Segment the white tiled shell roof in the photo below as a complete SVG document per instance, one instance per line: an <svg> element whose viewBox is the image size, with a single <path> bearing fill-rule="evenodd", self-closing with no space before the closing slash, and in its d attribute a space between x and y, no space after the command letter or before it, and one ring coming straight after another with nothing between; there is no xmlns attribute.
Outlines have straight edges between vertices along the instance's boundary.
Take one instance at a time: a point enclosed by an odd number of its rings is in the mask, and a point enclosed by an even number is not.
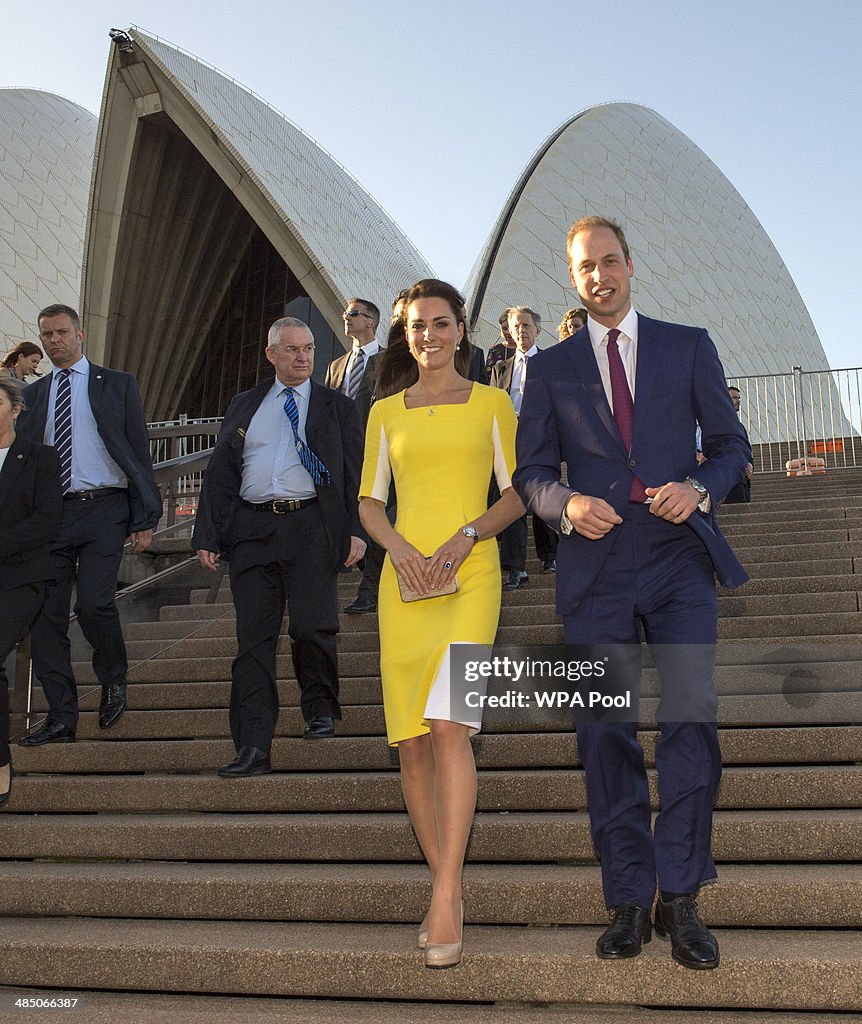
<svg viewBox="0 0 862 1024"><path fill-rule="evenodd" d="M505 307L523 303L537 309L551 333L544 343L548 345L565 310L580 303L570 283L565 255L565 236L569 225L581 216L601 214L619 222L624 228L634 263L633 302L646 316L708 327L729 375L785 373L795 364L810 370L829 366L808 311L784 263L762 226L731 183L698 147L659 114L638 104L618 103L592 107L563 125L536 153L512 193L467 282L468 307L475 313L477 299L482 303L474 341L487 346L498 338L497 316ZM489 267L484 294L476 295Z"/></svg>
<svg viewBox="0 0 862 1024"><path fill-rule="evenodd" d="M167 74L270 199L294 235L341 299L357 294L385 306L401 288L432 274L430 266L403 232L367 192L337 162L300 129L263 100L208 65L163 41L134 28L130 33L138 46Z"/></svg>
<svg viewBox="0 0 862 1024"><path fill-rule="evenodd" d="M0 336L2 354L21 340L36 340L35 316L39 309L55 301L75 306L79 304L83 244L97 123L95 116L75 103L57 95L30 89L0 89Z"/></svg>

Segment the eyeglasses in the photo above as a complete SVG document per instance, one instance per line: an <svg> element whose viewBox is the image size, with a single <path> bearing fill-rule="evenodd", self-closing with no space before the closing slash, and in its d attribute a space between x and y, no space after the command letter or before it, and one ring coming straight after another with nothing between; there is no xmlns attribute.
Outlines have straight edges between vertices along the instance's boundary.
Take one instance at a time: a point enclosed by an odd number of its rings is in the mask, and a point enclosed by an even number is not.
<svg viewBox="0 0 862 1024"><path fill-rule="evenodd" d="M351 319L360 316L364 316L367 318L371 318L371 316L363 311L354 309L354 310L345 311L343 314L343 319Z"/></svg>
<svg viewBox="0 0 862 1024"><path fill-rule="evenodd" d="M310 355L315 349L315 344L309 344L300 347L292 346L283 346L280 351L294 358L297 354Z"/></svg>

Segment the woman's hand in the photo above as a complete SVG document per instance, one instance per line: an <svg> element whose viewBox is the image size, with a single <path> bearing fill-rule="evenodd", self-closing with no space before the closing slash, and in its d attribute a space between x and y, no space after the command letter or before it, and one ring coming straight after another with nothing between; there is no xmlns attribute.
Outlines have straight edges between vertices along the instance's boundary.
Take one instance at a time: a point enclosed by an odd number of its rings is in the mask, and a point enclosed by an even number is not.
<svg viewBox="0 0 862 1024"><path fill-rule="evenodd" d="M391 563L398 574L418 593L424 595L429 592L425 556L397 532L393 531L395 537L390 540L387 550Z"/></svg>
<svg viewBox="0 0 862 1024"><path fill-rule="evenodd" d="M459 530L439 547L427 562L426 571L428 582L432 588L447 584L452 580L460 567L472 551L475 541L465 535Z"/></svg>

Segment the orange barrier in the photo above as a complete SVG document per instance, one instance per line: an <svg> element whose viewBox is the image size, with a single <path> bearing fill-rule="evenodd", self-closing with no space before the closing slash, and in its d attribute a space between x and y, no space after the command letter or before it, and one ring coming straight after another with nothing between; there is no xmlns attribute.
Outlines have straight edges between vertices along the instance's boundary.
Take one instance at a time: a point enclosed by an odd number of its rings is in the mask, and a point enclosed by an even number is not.
<svg viewBox="0 0 862 1024"><path fill-rule="evenodd" d="M823 474L826 472L826 462L823 457L810 456L809 457L792 459L786 462L786 477L809 476Z"/></svg>
<svg viewBox="0 0 862 1024"><path fill-rule="evenodd" d="M833 440L819 441L812 442L810 446L810 454L815 455L830 453L844 453L844 443L842 439L831 439Z"/></svg>

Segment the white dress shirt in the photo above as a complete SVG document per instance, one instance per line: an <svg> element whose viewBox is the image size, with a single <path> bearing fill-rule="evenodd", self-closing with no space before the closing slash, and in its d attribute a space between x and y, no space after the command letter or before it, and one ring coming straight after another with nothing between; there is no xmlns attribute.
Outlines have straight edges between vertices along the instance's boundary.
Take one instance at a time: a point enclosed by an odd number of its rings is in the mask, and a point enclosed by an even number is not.
<svg viewBox="0 0 862 1024"><path fill-rule="evenodd" d="M368 360L380 351L381 345L376 339L364 346L360 346L358 342L354 339L351 355L346 366L345 372L341 388L341 392L346 395L348 394L348 388L352 371L360 350L362 353L364 363L363 368L363 378L367 368Z"/></svg>
<svg viewBox="0 0 862 1024"><path fill-rule="evenodd" d="M633 400L635 399L635 386L637 357L638 318L633 306L616 328L621 332L616 342ZM607 399L613 413L613 405L607 346L609 329L601 325L588 315L587 328Z"/></svg>
<svg viewBox="0 0 862 1024"><path fill-rule="evenodd" d="M510 388L510 393L514 406L516 415L519 415L526 381L526 361L538 353L539 350L535 344L525 353L516 348L512 373L512 378Z"/></svg>
<svg viewBox="0 0 862 1024"><path fill-rule="evenodd" d="M72 468L71 491L91 490L109 487L127 488L129 482L122 470L110 456L100 435L89 401L89 376L92 368L84 355L70 367L69 381L71 393L72 439ZM53 446L57 377L62 368L53 367L44 437L44 443Z"/></svg>
<svg viewBox="0 0 862 1024"><path fill-rule="evenodd" d="M255 503L261 503L280 498L304 499L314 497L316 493L314 482L300 460L296 449L292 426L284 409L286 387L277 377L252 418L245 438L240 496L244 500ZM307 443L305 429L311 392L311 379L293 388L294 397L299 415L299 437Z"/></svg>

